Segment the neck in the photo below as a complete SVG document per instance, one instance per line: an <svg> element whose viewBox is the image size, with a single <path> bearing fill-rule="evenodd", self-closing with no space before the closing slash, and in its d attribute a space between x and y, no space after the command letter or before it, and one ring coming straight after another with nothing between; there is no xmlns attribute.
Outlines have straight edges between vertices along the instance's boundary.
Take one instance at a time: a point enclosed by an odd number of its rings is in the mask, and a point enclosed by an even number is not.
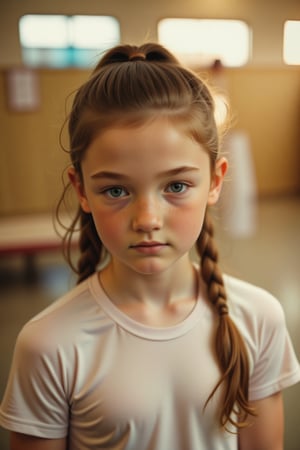
<svg viewBox="0 0 300 450"><path fill-rule="evenodd" d="M197 296L197 282L194 268L188 256L187 257L179 261L170 268L159 273L147 275L138 273L123 265L112 260L108 265L100 274L100 281L109 298L118 306L133 304L155 305L157 307L163 307L175 303L184 299L195 299Z"/></svg>

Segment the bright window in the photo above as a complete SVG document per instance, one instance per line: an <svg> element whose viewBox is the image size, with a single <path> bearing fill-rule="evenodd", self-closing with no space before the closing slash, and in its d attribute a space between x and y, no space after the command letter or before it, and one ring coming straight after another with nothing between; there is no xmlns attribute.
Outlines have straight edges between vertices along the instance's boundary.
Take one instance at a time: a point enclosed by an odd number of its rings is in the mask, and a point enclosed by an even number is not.
<svg viewBox="0 0 300 450"><path fill-rule="evenodd" d="M251 32L248 26L245 22L239 20L183 19L179 18L171 19L162 19L158 25L158 35L159 41L178 56L182 60L193 65L211 65L216 59L220 60L224 66L241 66L246 64L250 59Z"/></svg>
<svg viewBox="0 0 300 450"><path fill-rule="evenodd" d="M119 23L114 17L108 16L75 16L53 15L26 15L20 18L19 29L23 60L26 65L33 66L68 67L69 66L93 66L99 58L100 54L108 48L120 42L120 32Z"/></svg>
<svg viewBox="0 0 300 450"><path fill-rule="evenodd" d="M286 21L284 25L284 30L283 53L283 58L285 63L291 65L299 65L300 63L300 21Z"/></svg>

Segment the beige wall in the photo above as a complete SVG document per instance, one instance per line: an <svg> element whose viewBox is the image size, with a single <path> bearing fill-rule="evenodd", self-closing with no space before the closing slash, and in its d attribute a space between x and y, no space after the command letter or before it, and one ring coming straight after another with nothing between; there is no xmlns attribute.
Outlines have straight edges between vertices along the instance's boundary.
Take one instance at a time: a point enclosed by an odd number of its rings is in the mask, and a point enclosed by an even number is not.
<svg viewBox="0 0 300 450"><path fill-rule="evenodd" d="M61 149L59 143L59 133L65 117L65 105L67 97L88 76L88 72L77 70L40 70L38 74L40 83L41 105L37 112L20 113L11 111L7 108L6 95L4 87L5 70L0 72L0 115L1 137L0 200L0 214L51 210L55 204L62 189L61 174L67 163L67 156ZM300 192L300 69L291 68L279 69L267 69L245 68L236 70L231 69L225 73L233 111L236 117L235 127L242 130L248 134L257 176L259 195L270 195Z"/></svg>

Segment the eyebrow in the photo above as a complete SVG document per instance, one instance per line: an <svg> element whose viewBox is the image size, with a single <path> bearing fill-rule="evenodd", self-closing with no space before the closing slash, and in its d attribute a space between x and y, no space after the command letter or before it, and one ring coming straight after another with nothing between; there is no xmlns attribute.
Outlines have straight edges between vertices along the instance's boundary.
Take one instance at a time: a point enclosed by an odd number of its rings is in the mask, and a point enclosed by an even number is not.
<svg viewBox="0 0 300 450"><path fill-rule="evenodd" d="M92 180L93 179L101 179L101 178L118 180L123 179L130 179L127 175L116 172L106 171L101 171L91 175ZM199 171L199 167L191 166L182 166L175 168L158 174L159 177L166 176L172 176L179 175L186 172L194 172Z"/></svg>

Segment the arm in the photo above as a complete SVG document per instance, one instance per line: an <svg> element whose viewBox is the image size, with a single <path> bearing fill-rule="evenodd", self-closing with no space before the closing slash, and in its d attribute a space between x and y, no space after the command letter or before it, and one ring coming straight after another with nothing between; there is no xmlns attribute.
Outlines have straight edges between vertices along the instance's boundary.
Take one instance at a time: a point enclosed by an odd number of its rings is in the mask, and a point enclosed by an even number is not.
<svg viewBox="0 0 300 450"><path fill-rule="evenodd" d="M247 427L240 430L239 435L239 450L283 450L284 420L282 395L280 392L271 396L253 403L256 410L257 416L249 418L250 425Z"/></svg>
<svg viewBox="0 0 300 450"><path fill-rule="evenodd" d="M10 450L67 450L67 438L57 439L48 439L40 438L19 433L12 432L10 436Z"/></svg>

